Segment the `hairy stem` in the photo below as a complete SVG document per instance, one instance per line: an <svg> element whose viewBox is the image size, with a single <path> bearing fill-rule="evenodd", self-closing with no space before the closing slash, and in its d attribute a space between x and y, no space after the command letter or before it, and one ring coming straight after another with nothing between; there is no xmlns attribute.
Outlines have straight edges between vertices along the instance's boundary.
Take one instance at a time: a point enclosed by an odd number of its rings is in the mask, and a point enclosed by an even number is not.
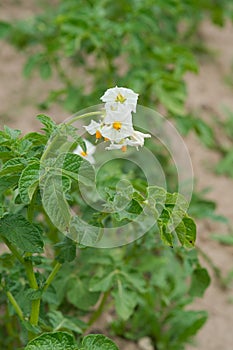
<svg viewBox="0 0 233 350"><path fill-rule="evenodd" d="M57 262L54 267L50 274L45 282L43 289L43 292L45 292L54 279L60 269L62 265L61 263Z"/></svg>
<svg viewBox="0 0 233 350"><path fill-rule="evenodd" d="M91 112L87 113L74 117L68 122L67 121L66 125L71 125L73 122L78 120L81 119L94 115L102 115L103 113L103 111L94 111L96 112Z"/></svg>
<svg viewBox="0 0 233 350"><path fill-rule="evenodd" d="M41 299L37 299L32 301L31 310L30 321L31 325L35 325L34 326L38 325L40 310L40 305Z"/></svg>
<svg viewBox="0 0 233 350"><path fill-rule="evenodd" d="M4 242L12 253L19 261L20 263L24 265L28 279L30 287L35 290L37 290L38 286L36 278L34 273L33 266L32 262L29 260L25 260L20 254L16 247L10 243L7 239L3 237ZM40 307L40 299L37 299L32 301L31 314L30 319L30 323L33 325L37 325L38 323ZM23 320L23 315L22 311L11 293L9 291L6 293L9 300L13 306L20 319ZM30 256L30 254L27 255Z"/></svg>
<svg viewBox="0 0 233 350"><path fill-rule="evenodd" d="M30 287L33 289L38 289L38 286L36 278L34 273L33 266L32 262L29 260L25 260L25 262L24 263L27 275Z"/></svg>
<svg viewBox="0 0 233 350"><path fill-rule="evenodd" d="M21 321L24 321L24 316L22 311L20 307L10 291L7 291L6 294L15 311L19 317Z"/></svg>
<svg viewBox="0 0 233 350"><path fill-rule="evenodd" d="M24 259L19 252L16 247L13 246L6 238L2 236L1 238L3 241L7 246L14 256L18 259L20 263L24 264Z"/></svg>
<svg viewBox="0 0 233 350"><path fill-rule="evenodd" d="M35 290L37 290L39 289L38 285L33 268L33 265L31 261L26 259L24 263L26 271L30 287ZM32 325L36 325L38 324L40 308L40 298L37 299L32 301L31 309L30 322Z"/></svg>

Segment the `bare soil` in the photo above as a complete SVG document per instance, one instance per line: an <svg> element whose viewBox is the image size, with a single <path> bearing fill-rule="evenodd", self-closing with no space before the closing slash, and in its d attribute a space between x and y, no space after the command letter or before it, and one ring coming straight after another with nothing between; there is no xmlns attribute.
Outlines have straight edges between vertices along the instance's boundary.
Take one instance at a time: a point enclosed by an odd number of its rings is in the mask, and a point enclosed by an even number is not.
<svg viewBox="0 0 233 350"><path fill-rule="evenodd" d="M201 27L201 37L209 48L215 52L214 58L209 59L201 58L199 75L188 74L186 78L189 95L187 106L204 118L210 118L215 115L221 118L225 118L221 107L226 104L233 112L233 89L225 83L225 76L230 75L233 59L233 26L229 23L223 28L217 28L207 22ZM59 83L55 76L54 80L43 81L35 74L34 79L27 80L22 77L22 69L25 59L24 52L20 53L6 43L1 42L0 59L0 74L1 78L0 91L0 122L27 132L38 129L39 125L34 117L41 112L37 106L47 94L50 89L59 87ZM209 320L197 336L196 343L198 350L233 350L233 306L228 299L233 297L233 289L223 290L209 265L203 260L213 278L211 285L202 299L197 300L193 307L197 309L206 309L209 313ZM223 176L214 175L213 168L219 158L218 154L203 147L193 133L192 134L187 137L186 141L192 159L197 188L201 190L207 187L211 189L206 196L217 203L217 213L226 216L232 224L233 220L232 200L233 196L233 180ZM222 233L226 232L226 225L206 220L199 223L198 228L198 240L197 245L209 255L215 265L221 269L224 275L233 267L233 247L222 246L211 239L210 235L217 232ZM37 11L36 1L4 0L0 4L0 19L6 19L27 18ZM150 347L116 339L121 350L150 350ZM57 122L64 120L69 114L57 105L49 110L47 114L51 115ZM103 321L99 321L98 328L102 325ZM188 350L195 349L191 346L187 346Z"/></svg>

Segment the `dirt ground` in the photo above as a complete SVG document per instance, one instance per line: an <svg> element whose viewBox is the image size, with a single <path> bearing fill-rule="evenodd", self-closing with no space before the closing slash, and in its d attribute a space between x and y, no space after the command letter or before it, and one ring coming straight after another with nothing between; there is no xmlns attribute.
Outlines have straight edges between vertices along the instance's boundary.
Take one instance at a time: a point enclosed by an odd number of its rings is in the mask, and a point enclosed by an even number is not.
<svg viewBox="0 0 233 350"><path fill-rule="evenodd" d="M233 27L230 23L222 29L215 27L209 23L204 23L201 30L202 38L210 49L215 51L215 57L210 60L201 59L199 75L188 74L186 78L188 86L189 96L187 106L201 116L210 118L215 115L223 119L222 105L228 106L233 112L233 88L226 84L225 77L230 74L233 60ZM7 44L1 41L0 60L0 74L1 78L0 91L0 122L27 132L37 129L39 124L35 121L35 116L41 112L36 106L46 95L48 90L60 86L55 77L52 81L43 81L35 75L33 79L27 80L22 77L22 68L24 61L24 52L20 53ZM213 278L211 285L202 299L197 300L193 307L197 309L206 309L209 313L209 320L197 336L196 343L198 350L233 350L233 305L229 302L229 298L233 299L233 290L223 290L216 279L207 263L203 261ZM194 135L189 135L186 141L192 159L197 189L203 189L207 187L211 189L207 197L217 202L217 213L224 215L233 223L232 199L233 195L233 180L223 176L218 176L213 173L212 169L218 158L217 154L204 148ZM226 274L233 266L233 247L221 246L210 238L211 233L225 233L227 226L206 220L198 225L198 246L205 251L217 266ZM36 1L9 0L0 2L0 19L26 18L34 13ZM125 342L118 340L120 350L151 350L148 346ZM57 122L65 119L68 115L61 107L55 106L50 109L47 114L51 115ZM195 349L191 345L187 350Z"/></svg>

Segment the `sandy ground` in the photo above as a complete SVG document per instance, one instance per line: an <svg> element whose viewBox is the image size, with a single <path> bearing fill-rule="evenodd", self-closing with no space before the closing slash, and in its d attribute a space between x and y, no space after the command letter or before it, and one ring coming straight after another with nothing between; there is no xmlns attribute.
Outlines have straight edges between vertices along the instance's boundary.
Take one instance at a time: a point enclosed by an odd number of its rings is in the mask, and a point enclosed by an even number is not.
<svg viewBox="0 0 233 350"><path fill-rule="evenodd" d="M225 82L225 77L230 74L233 60L233 52L232 48L233 38L233 28L230 23L223 29L216 28L206 22L202 27L202 35L209 48L217 54L216 58L212 61L202 61L198 76L188 75L187 79L189 95L188 103L188 107L197 111L198 114L210 118L217 115L220 118L224 118L222 107L227 106L233 111L233 89L228 86ZM233 297L233 290L223 291L214 277L211 285L208 289L204 298L197 301L195 306L208 310L209 314L209 320L199 333L197 338L198 350L216 350L220 348L224 350L233 350L233 335L232 331L233 323L233 306L229 303L229 299ZM186 141L188 146L193 164L195 178L197 179L197 185L198 189L209 188L212 190L206 195L209 199L214 200L217 204L217 213L224 215L229 219L230 227L233 222L232 197L233 199L233 180L223 176L218 176L214 174L212 170L219 158L217 154L204 148L196 138L192 134ZM210 239L210 233L224 233L226 226L218 224L214 222L205 221L199 225L198 236L198 244L209 256L212 260L222 271L224 275L233 268L233 248L222 246ZM209 269L212 276L213 272Z"/></svg>
<svg viewBox="0 0 233 350"><path fill-rule="evenodd" d="M233 59L233 27L229 24L223 29L216 28L206 22L202 27L201 34L208 47L216 52L216 57L211 60L202 60L199 75L187 74L187 80L189 95L187 106L205 118L211 118L214 114L223 119L223 114L221 108L223 104L233 109L233 89L226 85L224 77L229 74ZM37 129L39 125L35 119L36 115L41 112L36 105L41 102L51 88L59 88L59 84L55 77L52 81L42 81L35 76L29 81L22 78L22 68L24 60L24 53L19 53L6 43L1 42L0 59L0 74L1 78L0 91L0 122L27 132ZM196 342L198 350L233 350L233 306L229 302L229 297L233 297L233 290L222 290L214 276L213 280L203 299L197 300L193 307L199 309L206 309L209 313L209 320L199 333ZM217 202L217 212L226 216L233 222L232 200L233 196L233 180L223 176L216 176L211 170L218 159L218 155L204 148L194 135L190 135L186 140L192 159L198 189L212 188L207 197ZM214 232L226 232L226 226L205 220L198 225L198 244L211 258L216 265L226 274L233 266L233 248L222 246L210 239L210 234ZM35 12L35 2L9 1L0 2L0 19L7 19L27 17ZM46 113L52 116L57 122L65 119L69 114L58 106L54 106ZM135 344L118 341L121 350L150 350L143 347L139 347ZM211 270L207 264L209 271L213 275ZM188 350L194 347L187 347Z"/></svg>

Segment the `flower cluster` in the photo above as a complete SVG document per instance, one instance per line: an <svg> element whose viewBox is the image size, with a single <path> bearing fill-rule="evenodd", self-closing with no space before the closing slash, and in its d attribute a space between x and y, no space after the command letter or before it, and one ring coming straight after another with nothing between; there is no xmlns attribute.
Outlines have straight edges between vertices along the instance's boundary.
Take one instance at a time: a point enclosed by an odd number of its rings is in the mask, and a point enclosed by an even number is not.
<svg viewBox="0 0 233 350"><path fill-rule="evenodd" d="M105 113L101 121L96 122L92 120L88 126L84 126L88 133L92 135L95 135L97 140L103 137L105 141L109 141L110 145L106 148L107 150L120 149L125 152L128 146L134 146L137 148L144 145L144 138L149 138L151 134L144 134L133 129L132 112L136 112L136 108L138 95L130 89L116 86L117 87L108 89L100 99L105 103Z"/></svg>

